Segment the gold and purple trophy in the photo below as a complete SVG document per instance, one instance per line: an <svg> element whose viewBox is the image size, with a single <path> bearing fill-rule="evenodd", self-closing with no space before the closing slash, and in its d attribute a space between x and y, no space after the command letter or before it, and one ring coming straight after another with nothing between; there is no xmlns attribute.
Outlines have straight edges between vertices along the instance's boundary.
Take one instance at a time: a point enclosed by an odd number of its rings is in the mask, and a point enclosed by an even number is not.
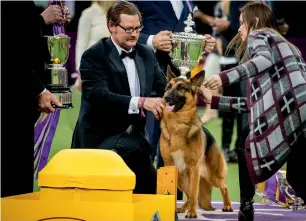
<svg viewBox="0 0 306 221"><path fill-rule="evenodd" d="M47 39L48 47L51 58L52 64L49 65L48 69L51 75L51 83L46 86L49 91L56 96L63 105L61 108L53 105L55 112L47 114L48 113L42 113L35 125L34 130L34 176L36 180L38 177L38 172L47 164L52 143L60 117L60 113L63 108L72 108L72 98L69 85L68 84L68 75L67 70L64 66L67 61L69 55L70 37L65 35L64 25L65 21L61 24L53 24L53 32L54 36L45 36ZM66 6L66 2L62 0L51 0L48 5L60 5L63 14L65 18L68 10Z"/></svg>
<svg viewBox="0 0 306 221"><path fill-rule="evenodd" d="M53 24L53 32L54 36L45 36L47 39L48 50L50 54L52 63L47 68L51 76L51 80L50 84L46 86L51 93L57 97L57 99L64 105L60 108L73 108L72 99L72 94L70 90L70 87L68 83L68 73L65 65L67 61L69 56L70 42L70 36L65 35L64 24L66 23L65 16L68 10L66 5L66 1L62 1L56 0L58 1L51 1L50 4L59 5L62 9L62 14L64 15L64 19L63 23L59 24ZM59 108L58 107L53 104L54 107Z"/></svg>

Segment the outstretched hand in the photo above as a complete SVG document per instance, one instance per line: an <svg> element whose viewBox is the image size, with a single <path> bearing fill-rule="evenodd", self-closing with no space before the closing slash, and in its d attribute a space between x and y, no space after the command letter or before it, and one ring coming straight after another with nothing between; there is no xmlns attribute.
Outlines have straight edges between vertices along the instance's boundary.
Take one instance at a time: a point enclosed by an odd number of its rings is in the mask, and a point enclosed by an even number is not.
<svg viewBox="0 0 306 221"><path fill-rule="evenodd" d="M203 86L208 87L212 90L215 90L222 86L222 81L220 75L217 74L210 76L208 79L203 82Z"/></svg>

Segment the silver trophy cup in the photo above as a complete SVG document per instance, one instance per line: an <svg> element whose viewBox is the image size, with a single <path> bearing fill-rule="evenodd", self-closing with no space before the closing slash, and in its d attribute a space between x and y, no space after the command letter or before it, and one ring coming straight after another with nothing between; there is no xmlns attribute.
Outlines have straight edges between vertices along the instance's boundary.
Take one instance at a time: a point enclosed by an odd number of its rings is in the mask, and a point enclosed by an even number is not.
<svg viewBox="0 0 306 221"><path fill-rule="evenodd" d="M51 58L52 63L47 68L51 76L51 81L49 85L47 85L47 89L53 94L57 97L57 99L64 105L60 108L73 108L72 101L72 94L69 87L68 82L68 74L67 70L64 66L68 59L69 55L70 37L63 35L58 35L56 36L46 36L47 40L48 48ZM58 107L56 106L53 104L54 107Z"/></svg>
<svg viewBox="0 0 306 221"><path fill-rule="evenodd" d="M193 31L192 27L195 23L193 22L191 14L189 14L187 20L184 22L186 26L183 32L173 33L171 39L172 37L172 49L170 52L170 56L174 65L180 70L181 76L187 77L185 75L198 65L204 51L205 45L205 37L202 35L198 35L190 32Z"/></svg>

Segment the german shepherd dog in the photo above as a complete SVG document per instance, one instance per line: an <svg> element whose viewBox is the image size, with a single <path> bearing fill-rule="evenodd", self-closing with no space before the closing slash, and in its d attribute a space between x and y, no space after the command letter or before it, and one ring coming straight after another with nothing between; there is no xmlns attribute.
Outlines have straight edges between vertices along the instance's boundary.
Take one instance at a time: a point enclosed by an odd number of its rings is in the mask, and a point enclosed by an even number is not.
<svg viewBox="0 0 306 221"><path fill-rule="evenodd" d="M223 154L210 133L203 127L200 119L197 114L197 93L204 79L205 71L201 71L190 79L182 77L175 77L168 65L167 74L167 79L168 83L164 97L166 103L166 107L163 111L163 116L161 120L161 127L160 148L165 166L176 166L178 170L178 185L180 190L186 194L187 200L181 208L177 208L177 213L183 213L187 211L186 218L197 218L197 204L201 208L209 211L214 210L211 205L211 195L213 186L220 189L223 199L224 206L222 211L233 211L226 184L226 180L227 166Z"/></svg>

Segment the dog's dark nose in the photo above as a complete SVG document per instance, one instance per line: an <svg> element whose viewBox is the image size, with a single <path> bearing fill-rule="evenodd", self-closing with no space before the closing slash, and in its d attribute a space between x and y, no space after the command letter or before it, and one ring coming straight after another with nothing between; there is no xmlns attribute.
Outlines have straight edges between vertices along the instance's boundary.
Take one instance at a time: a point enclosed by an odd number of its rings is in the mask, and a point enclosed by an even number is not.
<svg viewBox="0 0 306 221"><path fill-rule="evenodd" d="M168 95L166 96L164 97L166 98L164 98L166 102L170 102L171 101L171 97Z"/></svg>

